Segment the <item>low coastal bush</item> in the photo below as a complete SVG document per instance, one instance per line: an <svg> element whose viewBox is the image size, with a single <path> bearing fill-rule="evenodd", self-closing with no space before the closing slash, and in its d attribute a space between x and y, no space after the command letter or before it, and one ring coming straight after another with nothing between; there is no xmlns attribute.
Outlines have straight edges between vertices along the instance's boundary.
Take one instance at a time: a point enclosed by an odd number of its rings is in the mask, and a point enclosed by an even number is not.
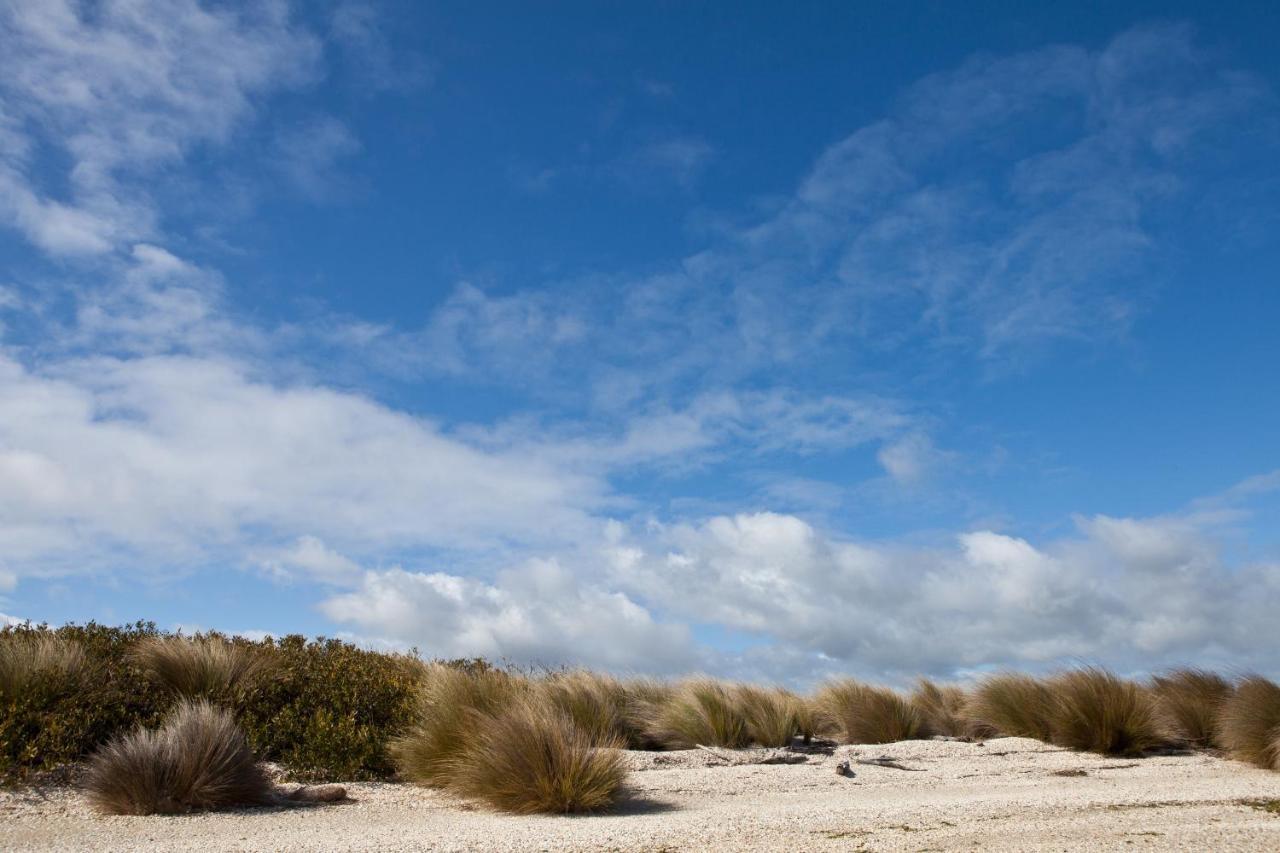
<svg viewBox="0 0 1280 853"><path fill-rule="evenodd" d="M92 804L102 813L124 815L174 814L193 811L225 809L273 803L273 784L256 762L244 736L229 713L202 700L183 700L171 711L159 729L141 728L113 739L92 756L84 784Z"/></svg>
<svg viewBox="0 0 1280 853"><path fill-rule="evenodd" d="M450 789L502 810L520 814L593 812L611 806L625 779L626 769L618 750L626 746L622 739L611 740L578 725L543 694L529 691L510 696L510 700L490 713L475 713L450 777Z"/></svg>
<svg viewBox="0 0 1280 853"><path fill-rule="evenodd" d="M893 690L864 684L852 679L842 679L827 683L818 692L815 701L822 714L837 724L842 741L851 744L871 744L886 743L917 738L924 733L924 720L919 710Z"/></svg>
<svg viewBox="0 0 1280 853"><path fill-rule="evenodd" d="M967 712L973 720L976 733L986 737L1000 735L1026 737L1050 742L1052 734L1051 719L1053 707L1053 694L1041 680L1025 675L1013 673L1002 673L985 678L975 689L967 706Z"/></svg>
<svg viewBox="0 0 1280 853"><path fill-rule="evenodd" d="M968 698L964 689L954 685L939 685L926 678L919 678L909 700L921 717L924 731L931 735L938 735L946 737L964 737L972 734L973 725L965 710Z"/></svg>
<svg viewBox="0 0 1280 853"><path fill-rule="evenodd" d="M1073 749L1109 755L1139 755L1168 741L1168 734L1160 719L1153 696L1136 684L1097 667L1085 667L1056 675L1046 683L1052 697L1049 713L1052 743Z"/></svg>
<svg viewBox="0 0 1280 853"><path fill-rule="evenodd" d="M1218 719L1224 704L1234 692L1232 684L1220 675L1203 669L1183 668L1152 677L1152 688L1158 707L1172 733L1190 746L1204 748L1220 745L1217 739Z"/></svg>
<svg viewBox="0 0 1280 853"><path fill-rule="evenodd" d="M1267 769L1280 770L1280 686L1268 679L1257 675L1244 678L1238 685L1234 694L1224 702L1219 720L1219 737L1221 744L1233 758Z"/></svg>

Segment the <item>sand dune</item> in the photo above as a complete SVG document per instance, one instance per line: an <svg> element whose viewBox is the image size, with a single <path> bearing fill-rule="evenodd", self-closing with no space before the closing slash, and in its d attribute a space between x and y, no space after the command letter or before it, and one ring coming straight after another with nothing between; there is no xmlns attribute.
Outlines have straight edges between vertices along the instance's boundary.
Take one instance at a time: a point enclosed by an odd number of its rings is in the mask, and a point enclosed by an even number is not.
<svg viewBox="0 0 1280 853"><path fill-rule="evenodd" d="M631 768L628 799L611 814L582 817L515 817L488 812L438 792L405 785L374 783L349 785L351 802L330 806L169 817L101 817L90 811L79 793L70 787L0 793L0 848L11 850L599 850L622 851L699 850L1280 850L1280 816L1264 804L1280 800L1280 775L1200 753L1127 760L1070 752L1027 739L1003 738L979 744L917 741L879 746L842 747L795 765L729 765L702 751L627 753ZM834 769L841 760L891 755L918 772L854 764L854 778L839 777Z"/></svg>

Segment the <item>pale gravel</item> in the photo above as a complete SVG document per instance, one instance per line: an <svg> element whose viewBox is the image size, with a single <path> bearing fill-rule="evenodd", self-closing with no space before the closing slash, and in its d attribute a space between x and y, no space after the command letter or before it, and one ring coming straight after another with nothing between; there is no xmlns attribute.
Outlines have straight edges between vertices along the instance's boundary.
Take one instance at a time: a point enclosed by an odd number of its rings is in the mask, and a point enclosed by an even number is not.
<svg viewBox="0 0 1280 853"><path fill-rule="evenodd" d="M1280 775L1202 753L1126 760L1065 751L1030 740L1007 738L978 743L910 742L880 746L841 747L834 755L813 755L806 764L727 766L704 752L628 753L630 797L612 813L603 815L518 817L493 813L435 791L400 784L364 783L349 785L351 802L339 805L169 817L103 817L91 812L79 791L68 788L0 792L0 850L439 850L443 851L574 850L646 851L743 850L969 850L984 851L1035 850L1280 850L1280 817L1248 803L1280 799ZM855 764L856 778L842 778L834 772L838 760L891 755L922 773ZM1059 770L1085 770L1085 776L1055 776Z"/></svg>

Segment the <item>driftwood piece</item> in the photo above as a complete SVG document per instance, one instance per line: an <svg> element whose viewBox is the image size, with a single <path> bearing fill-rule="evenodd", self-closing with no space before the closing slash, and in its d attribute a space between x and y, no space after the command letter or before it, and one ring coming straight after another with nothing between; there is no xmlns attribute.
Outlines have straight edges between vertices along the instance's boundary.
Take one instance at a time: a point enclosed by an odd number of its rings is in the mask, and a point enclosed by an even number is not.
<svg viewBox="0 0 1280 853"><path fill-rule="evenodd" d="M788 764L807 763L807 755L782 749L726 751L703 745L696 745L696 748L705 752L727 765Z"/></svg>
<svg viewBox="0 0 1280 853"><path fill-rule="evenodd" d="M881 756L881 757L869 759L861 759L857 758L853 759L854 763L862 765L876 766L913 772L925 772L925 768L912 768L904 766L898 762L895 758L888 756Z"/></svg>
<svg viewBox="0 0 1280 853"><path fill-rule="evenodd" d="M292 790L280 792L279 796L282 801L289 803L309 804L339 802L346 799L346 788L339 785L326 785L310 786L304 785Z"/></svg>

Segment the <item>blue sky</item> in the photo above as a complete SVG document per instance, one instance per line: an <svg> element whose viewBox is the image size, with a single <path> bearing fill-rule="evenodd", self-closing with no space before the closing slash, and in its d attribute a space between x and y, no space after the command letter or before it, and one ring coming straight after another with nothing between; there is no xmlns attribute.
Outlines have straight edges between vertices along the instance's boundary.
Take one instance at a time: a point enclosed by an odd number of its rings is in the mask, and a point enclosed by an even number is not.
<svg viewBox="0 0 1280 853"><path fill-rule="evenodd" d="M1279 16L1269 4L1087 4L1057 11L1016 4L619 4L225 3L137 2L0 4L0 616L46 622L151 619L168 628L339 635L376 646L662 674L697 670L802 683L839 671L892 680L1089 660L1136 672L1182 662L1276 670L1267 653L1279 639L1280 321Z"/></svg>

